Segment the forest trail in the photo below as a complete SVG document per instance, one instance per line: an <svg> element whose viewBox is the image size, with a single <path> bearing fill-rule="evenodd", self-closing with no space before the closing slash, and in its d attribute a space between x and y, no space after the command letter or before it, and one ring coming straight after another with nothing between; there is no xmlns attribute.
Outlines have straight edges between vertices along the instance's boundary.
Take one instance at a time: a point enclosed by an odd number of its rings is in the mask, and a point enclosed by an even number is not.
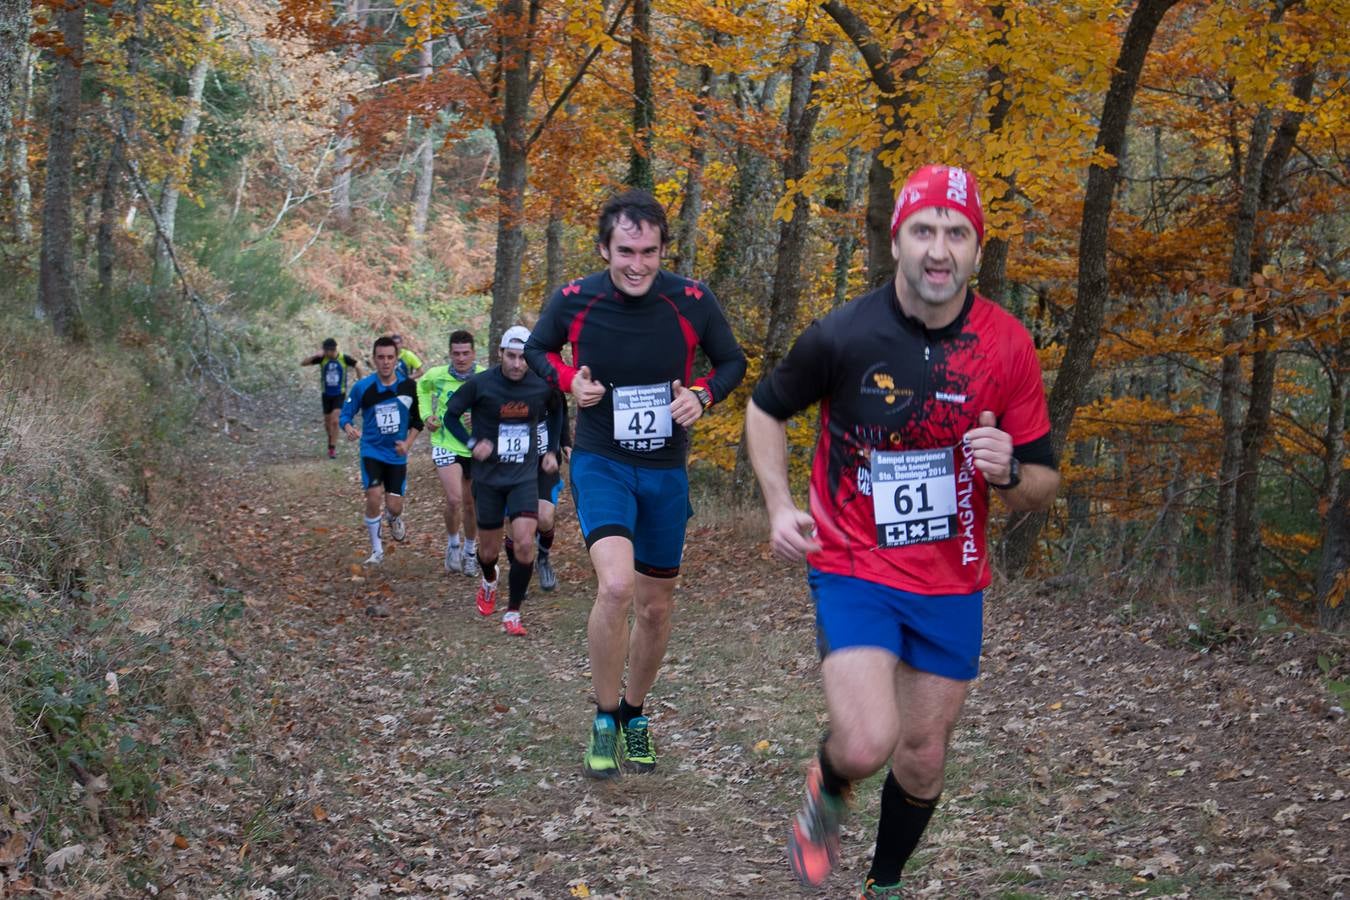
<svg viewBox="0 0 1350 900"><path fill-rule="evenodd" d="M580 759L591 710L584 627L595 586L565 493L554 554L562 584L552 595L533 588L525 606L526 638L511 638L473 609L474 580L443 573L439 486L423 442L410 468L409 541L387 545L385 565L365 571L355 444L326 460L316 398L306 393L212 443L200 465L201 549L223 600L239 610L223 646L200 659L192 699L202 723L194 744L184 747L134 861L163 897L855 897L870 855L879 781L861 785L840 869L820 893L796 888L782 856L806 761L824 727L812 618L801 571L770 559L757 516L701 510L691 527L669 658L648 704L661 763L656 773L597 784L581 777ZM1350 754L1346 722L1317 667L1315 644L1300 632L1221 633L1203 649L1161 617L1063 587L992 591L988 600L984 667L955 740L946 793L906 885L921 897L1337 897L1350 890ZM390 607L387 619L366 614L374 601Z"/></svg>

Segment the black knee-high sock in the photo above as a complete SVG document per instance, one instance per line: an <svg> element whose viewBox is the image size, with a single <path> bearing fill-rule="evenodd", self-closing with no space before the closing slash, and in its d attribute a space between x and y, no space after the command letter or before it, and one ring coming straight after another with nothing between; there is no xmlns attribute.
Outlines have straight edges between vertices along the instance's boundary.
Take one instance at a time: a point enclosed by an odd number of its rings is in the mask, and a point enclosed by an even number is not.
<svg viewBox="0 0 1350 900"><path fill-rule="evenodd" d="M888 775L883 786L875 852L868 877L879 885L891 885L899 882L903 868L914 851L930 820L939 798L924 799L913 797L900 786L892 771Z"/></svg>
<svg viewBox="0 0 1350 900"><path fill-rule="evenodd" d="M534 568L534 563L520 563L512 550L509 554L510 560L508 579L509 587L509 595L508 610L518 612L525 597Z"/></svg>
<svg viewBox="0 0 1350 900"><path fill-rule="evenodd" d="M490 584L496 583L497 578L497 561L495 557L491 560L486 560L482 555L480 550L476 554L481 570L483 580Z"/></svg>
<svg viewBox="0 0 1350 900"><path fill-rule="evenodd" d="M548 552L553 545L555 533L553 527L546 530L542 530L538 531L539 545L543 551Z"/></svg>
<svg viewBox="0 0 1350 900"><path fill-rule="evenodd" d="M829 759L825 749L830 735L827 733L821 741L818 752L818 760L820 765L822 777L822 789L827 793L840 797L848 795L851 785L850 780L839 774Z"/></svg>

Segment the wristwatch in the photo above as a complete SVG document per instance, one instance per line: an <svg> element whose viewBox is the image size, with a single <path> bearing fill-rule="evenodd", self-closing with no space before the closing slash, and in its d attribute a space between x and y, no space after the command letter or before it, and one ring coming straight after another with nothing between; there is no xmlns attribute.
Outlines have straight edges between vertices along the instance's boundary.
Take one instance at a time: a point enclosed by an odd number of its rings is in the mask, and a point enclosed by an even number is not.
<svg viewBox="0 0 1350 900"><path fill-rule="evenodd" d="M1010 461L1009 480L1003 484L991 484L990 486L997 490L1009 490L1018 486L1021 480L1020 465L1016 457L1012 457Z"/></svg>
<svg viewBox="0 0 1350 900"><path fill-rule="evenodd" d="M690 389L698 398L703 408L706 409L712 405L712 399L710 393L702 386L693 386Z"/></svg>

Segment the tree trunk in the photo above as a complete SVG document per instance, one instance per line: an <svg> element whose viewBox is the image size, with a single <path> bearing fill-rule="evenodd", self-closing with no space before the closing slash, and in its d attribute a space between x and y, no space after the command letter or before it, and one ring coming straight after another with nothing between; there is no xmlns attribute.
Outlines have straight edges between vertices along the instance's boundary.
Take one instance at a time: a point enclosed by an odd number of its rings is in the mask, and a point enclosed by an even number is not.
<svg viewBox="0 0 1350 900"><path fill-rule="evenodd" d="M707 283L722 302L735 330L744 336L747 310L761 310L767 303L771 285L770 262L771 246L766 236L772 234L773 191L771 166L768 159L756 149L743 142L735 149L736 176L726 222ZM780 81L779 73L770 73L752 98L744 82L738 83L738 104L752 104L762 111L771 102Z"/></svg>
<svg viewBox="0 0 1350 900"><path fill-rule="evenodd" d="M56 75L52 93L51 114L44 186L38 293L38 309L60 336L78 341L85 338L77 299L72 228L72 198L74 175L74 154L79 125L81 68L84 60L85 4L80 0L61 8L55 17L64 47L55 62Z"/></svg>
<svg viewBox="0 0 1350 900"><path fill-rule="evenodd" d="M633 0L631 44L631 67L634 95L633 122L633 141L629 171L626 182L629 186L649 191L654 190L654 173L652 161L652 129L654 122L654 109L652 75L652 57L650 44L652 0Z"/></svg>
<svg viewBox="0 0 1350 900"><path fill-rule="evenodd" d="M18 128L13 132L12 149L10 156L10 171L13 184L12 193L13 214L14 218L13 233L17 242L25 246L33 241L32 194L29 160L28 128ZM19 106L20 113L19 121L28 122L32 103L36 56L30 48L27 54L24 84Z"/></svg>
<svg viewBox="0 0 1350 900"><path fill-rule="evenodd" d="M560 204L555 203L551 209L545 232L545 247L546 271L544 297L549 296L551 292L563 284L566 278L566 271L563 245L564 225Z"/></svg>
<svg viewBox="0 0 1350 900"><path fill-rule="evenodd" d="M982 251L981 262L976 284L981 294L1003 305L1007 299L1006 270L1008 254L1008 241L1001 237L994 236L986 239ZM989 114L988 130L991 137L1001 132L1012 105L1012 89L1002 66L995 64L990 67L986 77L986 90L993 104ZM1000 24L991 43L994 47L1007 51L1007 35L1012 26L1006 19L1006 9L1000 2L989 9L991 20ZM995 203L1002 205L1010 201L1014 189L1013 178L1010 174L1005 192L997 198L987 193L982 199L986 208Z"/></svg>
<svg viewBox="0 0 1350 900"><path fill-rule="evenodd" d="M352 222L352 203L351 194L354 163L353 151L354 141L351 135L352 119L355 108L350 95L345 94L340 100L338 109L339 135L336 144L334 167L333 213L338 229L348 230ZM367 6L365 0L348 0L346 12L350 23L365 27ZM351 53L342 68L349 77L358 71L362 54L359 50Z"/></svg>
<svg viewBox="0 0 1350 900"><path fill-rule="evenodd" d="M676 240L678 255L675 271L685 277L693 279L696 267L698 229L703 197L703 177L707 154L706 135L710 101L717 89L721 77L709 65L700 66L700 83L698 96L694 106L695 124L690 137L690 151ZM713 35L714 43L720 43L721 35Z"/></svg>
<svg viewBox="0 0 1350 900"><path fill-rule="evenodd" d="M160 218L163 234L156 236L156 255L155 262L156 278L166 277L171 269L168 245L174 241L176 212L182 185L190 179L192 153L201 120L202 101L206 79L210 68L209 59L203 55L194 65L189 78L188 104L181 124L175 151L175 165L165 181L160 203Z"/></svg>
<svg viewBox="0 0 1350 900"><path fill-rule="evenodd" d="M1261 459L1270 435L1277 359L1274 341L1277 325L1274 309L1257 314L1254 324L1261 345L1254 351L1247 414L1240 436L1241 458L1233 499L1233 583L1240 599L1258 599L1261 593L1259 562L1261 549L1259 496ZM1303 118L1302 112L1290 111L1283 115L1261 163L1259 178L1257 208L1252 225L1252 247L1250 269L1260 269L1267 257L1256 218L1262 210L1274 210L1283 205L1279 194L1280 180L1293 149ZM1314 81L1313 71L1305 70L1294 79L1293 96L1306 103L1310 97ZM1260 115L1253 131L1253 144L1261 124ZM1282 6L1273 18L1278 19Z"/></svg>
<svg viewBox="0 0 1350 900"><path fill-rule="evenodd" d="M785 355L793 337L803 288L801 273L803 258L810 233L810 198L799 191L794 198L791 218L779 224L775 271L769 298L769 318L760 372L769 373ZM791 86L786 125L789 147L782 174L784 190L802 179L810 169L810 153L820 108L812 103L816 76L828 70L832 48L829 43L804 42L798 48L791 70ZM758 495L756 480L752 476L745 444L743 440L738 447L733 476L737 497L755 499Z"/></svg>
<svg viewBox="0 0 1350 900"><path fill-rule="evenodd" d="M1328 630L1339 630L1347 620L1347 602L1350 598L1350 482L1350 471L1345 465L1346 381L1344 359L1338 358L1328 367L1330 389L1326 437L1327 455L1326 475L1322 491L1327 503L1321 545L1321 558L1315 590L1318 606L1319 625Z"/></svg>
<svg viewBox="0 0 1350 900"><path fill-rule="evenodd" d="M1259 598L1262 592L1259 565L1261 546L1258 500L1260 481L1260 465L1270 433L1277 355L1273 343L1275 335L1275 318L1273 312L1263 312L1255 321L1255 330L1262 345L1253 354L1251 386L1246 417L1239 437L1242 450L1234 508L1234 551L1233 584L1239 599L1251 600Z"/></svg>
<svg viewBox="0 0 1350 900"><path fill-rule="evenodd" d="M893 33L909 35L896 41L888 56L865 22L840 0L829 0L821 5L857 48L878 91L876 117L882 128L882 142L873 154L869 173L866 229L868 252L868 284L877 287L894 277L894 262L891 254L890 222L895 202L896 174L885 160L897 158L901 151L900 141L909 123L903 109L908 103L909 84L926 58L917 45L922 23L929 15L919 7L905 8L897 13Z"/></svg>
<svg viewBox="0 0 1350 900"><path fill-rule="evenodd" d="M1120 173L1115 165L1092 164L1089 168L1080 229L1077 297L1065 351L1049 400L1052 449L1061 458L1076 410L1087 400L1094 370L1093 361L1100 338L1110 288L1106 254L1109 223ZM1132 12L1104 102L1095 147L1118 161L1122 153L1134 97L1151 42L1164 15L1181 0L1141 0ZM1047 517L1044 512L1014 516L1004 547L1008 575L1024 572Z"/></svg>
<svg viewBox="0 0 1350 900"><path fill-rule="evenodd" d="M418 162L411 222L411 239L414 250L420 249L426 236L434 174L435 156L433 123L424 123L424 134L418 150ZM432 41L424 40L420 49L420 74L424 81L429 79L432 71Z"/></svg>
<svg viewBox="0 0 1350 900"><path fill-rule="evenodd" d="M1222 359L1218 410L1222 428L1222 456L1216 487L1217 505L1212 552L1213 572L1220 584L1236 584L1234 577L1238 562L1235 552L1237 484L1243 473L1241 352L1235 348ZM1239 197L1230 262L1229 285L1236 289L1248 289L1251 283L1252 259L1260 201L1261 162L1265 156L1272 118L1270 109L1264 106L1258 111L1250 136L1245 160L1241 161ZM1250 318L1244 313L1235 315L1223 330L1225 347L1237 347L1244 343L1250 332Z"/></svg>
<svg viewBox="0 0 1350 900"><path fill-rule="evenodd" d="M833 306L838 307L849 299L849 287L853 256L857 246L857 236L852 228L840 227L836 241L834 276ZM861 200L865 183L862 152L855 147L849 150L844 181L842 201L836 212L842 215L850 214Z"/></svg>
<svg viewBox="0 0 1350 900"><path fill-rule="evenodd" d="M810 198L799 191L794 198L791 218L779 223L775 273L770 294L769 319L763 355L763 372L770 372L785 355L794 333L803 287L801 272L803 257L810 234ZM832 48L830 44L808 43L801 47L791 68L791 88L787 118L788 154L783 164L784 191L803 179L809 170L814 130L819 117L819 107L813 104L814 77L828 70Z"/></svg>
<svg viewBox="0 0 1350 900"><path fill-rule="evenodd" d="M501 38L501 63L503 87L503 119L493 127L499 153L499 166L497 183L498 221L489 337L492 359L498 359L500 337L517 318L521 283L521 269L525 250L524 219L524 197L527 179L527 151L526 127L529 111L530 71L532 30L526 27L507 26ZM526 11L524 0L503 0L498 8L502 17L525 25Z"/></svg>
<svg viewBox="0 0 1350 900"><path fill-rule="evenodd" d="M28 45L31 26L31 11L30 0L3 0L0 4L0 175L5 171L14 123L16 119L18 102L26 74Z"/></svg>
<svg viewBox="0 0 1350 900"><path fill-rule="evenodd" d="M135 115L129 99L124 96L116 96L113 101L112 118L119 126L113 137L101 192L98 229L96 235L97 285L97 304L105 311L111 304L115 250L115 237L119 214L118 206L122 182L125 176L127 143L135 129ZM134 7L135 29L126 49L128 82L134 82L139 69L144 33L146 3L142 0L137 0Z"/></svg>

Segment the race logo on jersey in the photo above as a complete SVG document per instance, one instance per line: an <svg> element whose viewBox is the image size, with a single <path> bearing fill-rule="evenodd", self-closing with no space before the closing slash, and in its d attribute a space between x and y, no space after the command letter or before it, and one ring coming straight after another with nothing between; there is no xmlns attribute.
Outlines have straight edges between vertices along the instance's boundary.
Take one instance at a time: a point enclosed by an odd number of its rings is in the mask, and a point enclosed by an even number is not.
<svg viewBox="0 0 1350 900"><path fill-rule="evenodd" d="M530 407L528 403L520 401L508 401L501 405L499 411L499 418L503 420L523 418L529 418L530 414Z"/></svg>
<svg viewBox="0 0 1350 900"><path fill-rule="evenodd" d="M886 414L897 412L907 407L915 395L912 389L904 387L897 387L894 376L886 370L887 363L876 363L864 373L860 391L863 396L880 397L888 408Z"/></svg>
<svg viewBox="0 0 1350 900"><path fill-rule="evenodd" d="M398 401L406 408L410 408L415 398L409 395L402 394L397 397Z"/></svg>

